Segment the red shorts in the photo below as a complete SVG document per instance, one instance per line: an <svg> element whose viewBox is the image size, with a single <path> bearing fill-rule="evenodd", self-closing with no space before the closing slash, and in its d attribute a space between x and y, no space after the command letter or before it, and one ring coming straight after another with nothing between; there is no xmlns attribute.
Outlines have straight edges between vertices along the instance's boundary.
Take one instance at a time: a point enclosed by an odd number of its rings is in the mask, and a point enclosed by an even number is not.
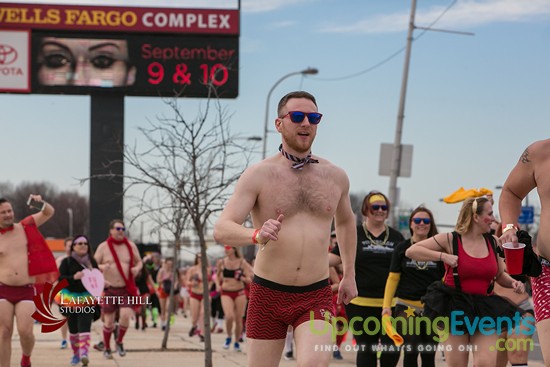
<svg viewBox="0 0 550 367"><path fill-rule="evenodd" d="M234 300L238 297L241 296L246 296L244 288L243 289L234 291L226 291L222 289L221 292L221 296L227 296Z"/></svg>
<svg viewBox="0 0 550 367"><path fill-rule="evenodd" d="M533 303L536 321L539 322L550 318L550 267L545 264L543 260L542 273L537 277L531 278L531 281L533 293Z"/></svg>
<svg viewBox="0 0 550 367"><path fill-rule="evenodd" d="M307 286L286 286L262 278L255 275L251 287L246 323L247 337L254 339L273 340L286 338L288 324L295 328L302 324L311 320L330 320L334 314L332 299L332 291L327 279L315 283Z"/></svg>
<svg viewBox="0 0 550 367"><path fill-rule="evenodd" d="M195 299L199 301L199 302L202 301L203 297L203 295L202 294L198 294L193 292L190 292L190 297L191 299Z"/></svg>
<svg viewBox="0 0 550 367"><path fill-rule="evenodd" d="M36 294L34 286L35 285L29 284L22 286L11 286L5 285L0 283L0 301L5 300L9 302L14 305L22 301L29 301L33 302L33 299Z"/></svg>
<svg viewBox="0 0 550 367"><path fill-rule="evenodd" d="M116 312L120 308L126 307L135 308L139 304L138 300L141 296L130 296L126 287L108 287L104 291L101 307L104 313L112 313ZM133 303L129 301L132 299Z"/></svg>

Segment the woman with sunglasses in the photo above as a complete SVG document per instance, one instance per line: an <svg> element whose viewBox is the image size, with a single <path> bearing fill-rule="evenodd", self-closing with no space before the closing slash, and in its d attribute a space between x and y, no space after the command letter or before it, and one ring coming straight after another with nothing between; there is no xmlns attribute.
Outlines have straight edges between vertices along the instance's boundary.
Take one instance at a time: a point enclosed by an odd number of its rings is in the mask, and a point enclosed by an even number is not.
<svg viewBox="0 0 550 367"><path fill-rule="evenodd" d="M362 367L377 367L377 350L380 340L382 344L382 351L380 359L381 367L393 367L397 365L400 355L390 338L381 332L374 332L374 330L363 330L363 325L374 325L373 321L363 324L365 320L376 320L381 325L384 291L390 267L393 252L396 245L404 240L403 234L385 224L388 215L390 203L386 196L379 192L374 191L366 195L362 204L363 221L357 228L357 242L355 266L358 297L354 298L345 308L348 319L361 320L351 325L350 330L354 336L358 346L356 365ZM339 248L337 246L331 253L340 256ZM335 265L340 262L332 258L330 265Z"/></svg>
<svg viewBox="0 0 550 367"><path fill-rule="evenodd" d="M89 362L89 358L90 332L95 313L92 312L94 301L94 297L87 291L82 282L83 272L84 269L97 269L98 265L92 254L92 250L87 237L84 235L77 235L72 241L70 249L70 255L61 262L59 269L60 274L59 281L66 279L69 285L60 291L60 309L63 315L67 317L70 344L73 352L73 356L70 362L73 366L81 362L83 366L87 366Z"/></svg>
<svg viewBox="0 0 550 367"><path fill-rule="evenodd" d="M225 250L226 256L217 263L217 286L221 291L221 300L226 326L227 337L223 346L224 349L229 349L232 339L232 333L234 329L234 351L241 351L239 343L243 328L243 320L246 304L245 284L251 282L253 271L250 265L241 256L237 248L230 246L224 246Z"/></svg>
<svg viewBox="0 0 550 367"><path fill-rule="evenodd" d="M503 259L498 257L496 253L497 239L489 233L494 218L492 203L485 197L466 199L460 211L455 229L452 233L442 233L414 244L405 252L406 256L419 261L444 261L446 272L442 283L434 283L438 288L430 287L424 299L426 317L452 317L448 323L452 322L452 330L443 330L446 340L442 339L447 365L464 367L468 366L470 350L464 347L471 347L475 367L495 366L497 362L497 353L496 348L500 330L515 325L514 317L520 318L519 309L493 293L493 281L522 295L524 291L524 283L515 280L505 272ZM478 327L466 327L467 323Z"/></svg>
<svg viewBox="0 0 550 367"><path fill-rule="evenodd" d="M442 279L444 272L444 268L441 262L413 260L405 256L406 250L413 244L424 240L437 234L437 228L435 224L432 212L426 208L421 206L413 210L409 218L409 226L411 238L399 243L393 252L389 275L386 282L382 315L392 316L391 306L394 296L398 296L392 317L406 319L409 326L412 318L412 324L421 326L412 330L406 330L402 323L396 323L398 333L404 338L404 362L403 367L417 367L419 352L422 360L422 367L435 367L435 346L432 333L427 331L424 324L416 323L415 318L422 315L423 307L421 297L425 295L427 287L435 281Z"/></svg>

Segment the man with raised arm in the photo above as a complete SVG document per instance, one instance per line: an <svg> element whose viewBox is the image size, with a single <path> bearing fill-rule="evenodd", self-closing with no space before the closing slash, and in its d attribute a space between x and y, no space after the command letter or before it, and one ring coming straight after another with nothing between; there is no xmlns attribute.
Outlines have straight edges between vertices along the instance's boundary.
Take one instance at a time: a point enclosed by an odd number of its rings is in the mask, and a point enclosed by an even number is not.
<svg viewBox="0 0 550 367"><path fill-rule="evenodd" d="M542 261L542 273L537 277L532 277L533 299L537 331L541 346L550 346L550 216L550 139L546 140L536 141L527 147L505 181L499 201L499 210L502 221L503 233L501 237L502 243L511 242L515 244L518 240L516 233L518 229L518 219L521 212L521 201L536 187L541 203L540 226L537 241L537 249ZM550 348L541 348L546 366L550 366Z"/></svg>
<svg viewBox="0 0 550 367"><path fill-rule="evenodd" d="M215 226L214 237L220 243L230 246L243 246L252 242L260 245L254 268L255 276L251 285L246 327L248 342L248 365L265 367L278 366L289 324L294 327L298 365L328 366L332 352L331 325L327 325L333 316L332 294L328 279L329 274L327 245L334 219L342 257L344 275L339 287L338 302L347 303L357 295L354 266L356 241L355 218L350 205L348 177L343 170L326 160L311 154L311 149L322 115L318 112L316 100L310 93L299 91L288 93L279 101L275 126L282 137L280 152L245 170L238 183L232 196ZM255 230L241 226L250 212Z"/></svg>
<svg viewBox="0 0 550 367"><path fill-rule="evenodd" d="M21 367L31 367L30 359L35 340L33 333L33 320L31 316L35 310L33 299L36 293L35 284L42 284L46 281L53 282L57 280L58 274L54 257L37 228L50 219L54 213L54 207L42 200L41 195L29 195L38 212L25 218L21 222L15 223L15 216L12 205L7 199L0 198L0 367L10 367L12 337L15 318L22 351Z"/></svg>

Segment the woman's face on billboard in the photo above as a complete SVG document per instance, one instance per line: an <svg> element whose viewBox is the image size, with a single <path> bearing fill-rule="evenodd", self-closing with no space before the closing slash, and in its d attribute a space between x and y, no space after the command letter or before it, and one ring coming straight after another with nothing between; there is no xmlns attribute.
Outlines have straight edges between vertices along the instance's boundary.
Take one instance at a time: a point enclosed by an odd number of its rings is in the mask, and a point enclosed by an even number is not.
<svg viewBox="0 0 550 367"><path fill-rule="evenodd" d="M39 50L38 63L38 80L41 85L65 85L111 87L119 87L133 84L135 80L135 67L131 66L128 54L127 40L111 39L79 39L48 37L44 37Z"/></svg>

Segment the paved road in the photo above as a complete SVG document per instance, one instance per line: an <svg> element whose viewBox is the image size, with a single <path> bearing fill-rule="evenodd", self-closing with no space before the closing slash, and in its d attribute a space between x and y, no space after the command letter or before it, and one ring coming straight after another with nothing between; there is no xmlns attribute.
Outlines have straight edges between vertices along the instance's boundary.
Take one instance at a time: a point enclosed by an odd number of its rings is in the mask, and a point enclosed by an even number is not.
<svg viewBox="0 0 550 367"><path fill-rule="evenodd" d="M125 346L128 352L125 357L115 356L113 360L105 360L101 353L91 349L90 354L90 367L131 367L154 366L170 367L175 366L200 366L204 365L203 343L199 341L198 337L188 337L190 326L189 319L185 319L179 314L173 327L168 344L168 351L160 351L162 333L159 328L148 328L145 332L131 328L126 335ZM70 366L71 353L69 349L60 350L60 332L44 334L40 332L40 325L35 325L36 344L32 358L33 367L51 367ZM227 351L221 347L225 338L225 334L213 334L213 352L214 367L233 367L246 366L246 342L243 346L243 352ZM355 353L351 351L352 347L350 337L343 345L344 361L331 361L331 366L355 366ZM10 367L18 367L21 354L18 338L15 334L12 344L12 362ZM540 347L537 342L535 349L531 354L529 363L530 367L543 367L540 354ZM101 339L101 321L93 324L92 339L95 343ZM296 362L281 359L281 366L285 367L296 366ZM436 358L436 367L447 366L439 354Z"/></svg>

